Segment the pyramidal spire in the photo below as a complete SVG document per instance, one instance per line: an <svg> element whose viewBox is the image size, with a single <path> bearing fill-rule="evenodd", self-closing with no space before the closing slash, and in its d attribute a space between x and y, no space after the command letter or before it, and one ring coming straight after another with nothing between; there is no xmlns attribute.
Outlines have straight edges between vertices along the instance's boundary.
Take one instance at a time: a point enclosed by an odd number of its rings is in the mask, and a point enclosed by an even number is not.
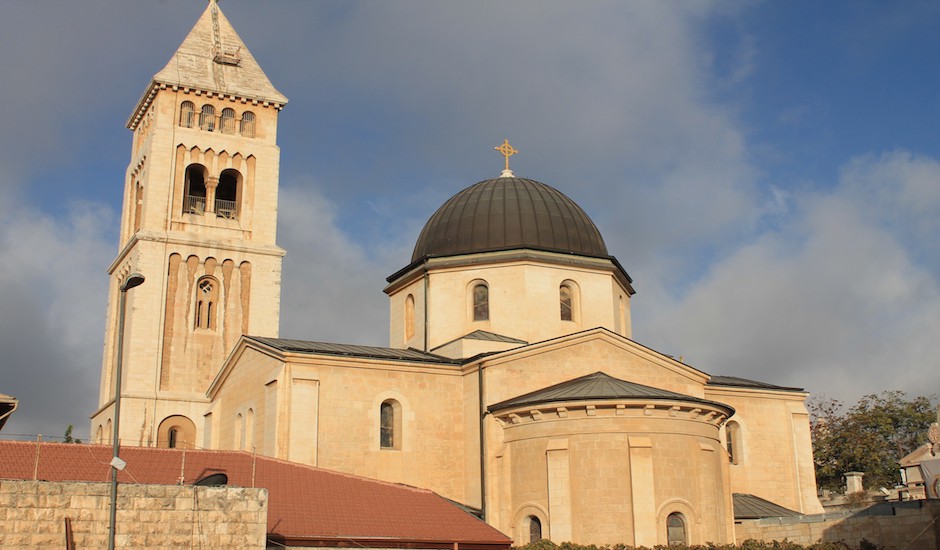
<svg viewBox="0 0 940 550"><path fill-rule="evenodd" d="M165 67L153 77L154 83L212 91L283 105L288 99L274 87L219 7L217 1L210 0L206 9Z"/></svg>

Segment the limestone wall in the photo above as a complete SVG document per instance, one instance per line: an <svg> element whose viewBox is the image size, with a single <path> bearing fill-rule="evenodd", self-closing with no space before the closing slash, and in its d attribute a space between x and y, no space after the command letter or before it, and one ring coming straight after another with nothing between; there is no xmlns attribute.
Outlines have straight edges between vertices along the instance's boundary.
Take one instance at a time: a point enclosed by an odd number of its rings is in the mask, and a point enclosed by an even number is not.
<svg viewBox="0 0 940 550"><path fill-rule="evenodd" d="M264 549L266 540L268 497L266 489L148 485L119 485L118 501L116 547L128 549L183 547L242 549ZM108 547L110 483L19 481L2 480L0 484L0 546L5 549L64 548L66 539L65 518L70 518L76 548L91 549Z"/></svg>
<svg viewBox="0 0 940 550"><path fill-rule="evenodd" d="M881 510L867 510L852 512L831 513L789 518L772 518L744 521L735 525L735 539L739 543L749 539L768 541L789 541L806 545L818 542L842 541L853 547L858 547L864 539L886 550L916 549L921 550L937 550L940 537L940 525L936 521L940 513L940 503L920 501L911 503L912 507L888 506Z"/></svg>

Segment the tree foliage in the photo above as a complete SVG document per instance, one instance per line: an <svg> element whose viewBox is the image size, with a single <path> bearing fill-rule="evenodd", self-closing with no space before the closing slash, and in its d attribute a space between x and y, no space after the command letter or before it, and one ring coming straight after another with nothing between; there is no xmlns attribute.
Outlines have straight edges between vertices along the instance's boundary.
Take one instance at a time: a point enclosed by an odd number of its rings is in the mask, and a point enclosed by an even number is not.
<svg viewBox="0 0 940 550"><path fill-rule="evenodd" d="M69 424L65 432L63 437L64 443L70 443L81 444L83 440L74 438L72 434L73 430L73 425Z"/></svg>
<svg viewBox="0 0 940 550"><path fill-rule="evenodd" d="M927 441L927 431L931 422L936 420L934 404L936 396L908 398L903 391L885 391L876 395L867 395L845 412L841 402L831 399L811 399L808 404L817 481L820 488L838 490L843 487L843 474L856 471L865 472L865 487L892 487L900 482L899 460Z"/></svg>

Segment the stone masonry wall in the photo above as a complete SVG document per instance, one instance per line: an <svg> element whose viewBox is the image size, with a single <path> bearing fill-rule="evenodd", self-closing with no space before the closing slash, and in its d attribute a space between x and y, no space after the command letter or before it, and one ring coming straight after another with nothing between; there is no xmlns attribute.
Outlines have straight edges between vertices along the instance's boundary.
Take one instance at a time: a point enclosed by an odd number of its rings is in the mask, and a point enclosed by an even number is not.
<svg viewBox="0 0 940 550"><path fill-rule="evenodd" d="M840 512L788 518L770 518L758 520L747 520L735 525L736 540L739 544L748 539L767 541L781 541L786 540L806 545L818 542L842 541L857 549L863 540L873 543L886 550L940 550L940 524L937 520L940 515L940 502L920 501L911 504L917 506L886 506L879 510L872 509L849 512Z"/></svg>
<svg viewBox="0 0 940 550"><path fill-rule="evenodd" d="M121 484L118 488L118 501L116 547L124 549L190 548L263 549L266 541L268 497L266 489ZM76 548L86 549L107 548L108 540L110 501L110 483L19 481L1 480L0 485L0 547L5 549L64 548L66 539L65 518L70 518Z"/></svg>

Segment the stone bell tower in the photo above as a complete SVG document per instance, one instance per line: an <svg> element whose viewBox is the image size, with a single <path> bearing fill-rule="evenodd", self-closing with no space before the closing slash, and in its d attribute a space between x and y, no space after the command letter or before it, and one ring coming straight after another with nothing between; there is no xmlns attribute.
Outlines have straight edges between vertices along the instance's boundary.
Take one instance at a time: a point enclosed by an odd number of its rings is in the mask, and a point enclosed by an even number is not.
<svg viewBox="0 0 940 550"><path fill-rule="evenodd" d="M216 3L212 0L167 65L153 77L126 124L133 133L130 163L126 173L119 251L110 268L110 289L98 410L92 416L91 434L95 442L110 442L114 403L120 289L129 272L144 274L145 283L127 292L122 371L120 439L124 445L205 447L212 436L204 430L208 404L205 392L232 347L243 333L276 337L278 330L282 250L276 244L279 149L276 143L278 115L288 100L273 86Z"/></svg>

